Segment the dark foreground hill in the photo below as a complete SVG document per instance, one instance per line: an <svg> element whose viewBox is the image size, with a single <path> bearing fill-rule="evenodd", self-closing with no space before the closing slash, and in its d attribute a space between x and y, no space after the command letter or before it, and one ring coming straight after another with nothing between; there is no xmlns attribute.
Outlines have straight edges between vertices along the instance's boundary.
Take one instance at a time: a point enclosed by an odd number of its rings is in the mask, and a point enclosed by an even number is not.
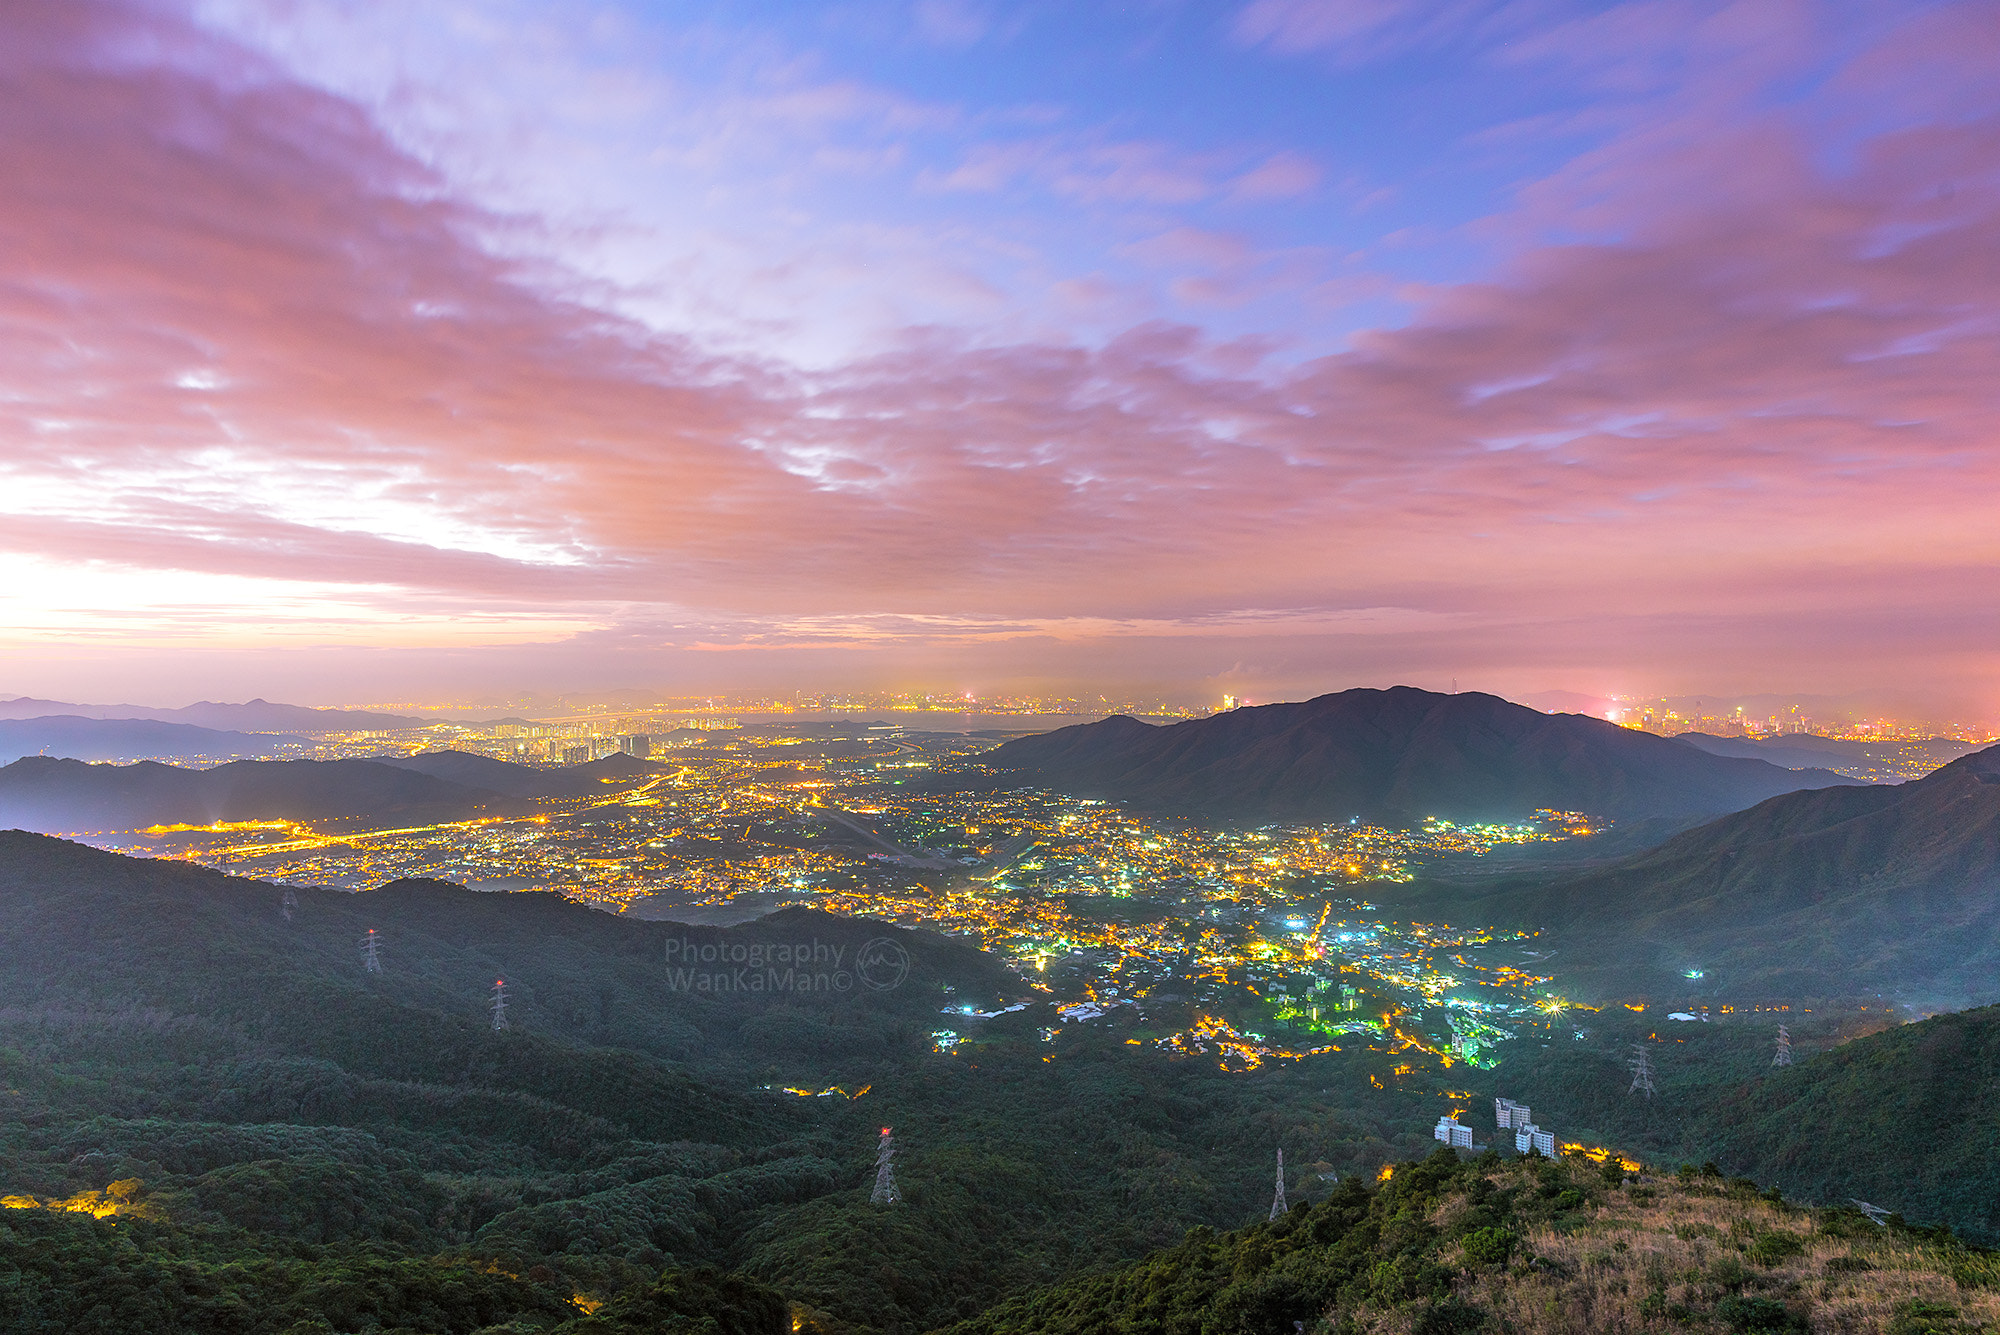
<svg viewBox="0 0 2000 1335"><path fill-rule="evenodd" d="M960 1013L1036 995L992 957L963 942L798 909L729 929L626 920L540 894L478 894L438 882L400 882L360 895L298 887L287 918L283 889L179 863L124 858L37 836L0 832L0 1212L0 1331L233 1335L382 1331L767 1331L775 1293L804 1330L914 1333L974 1315L1006 1296L1142 1255L1198 1226L1242 1223L1268 1201L1269 1146L1281 1140L1298 1160L1366 1177L1426 1116L1424 1093L1374 1089L1361 1052L1249 1081L1058 1019L1045 1002L980 1023ZM877 1132L896 1128L898 1206L869 1204ZM509 1030L494 1031L487 1009L495 979L507 980ZM878 940L898 948L873 952L872 987L842 966ZM376 927L381 972L366 972L359 942ZM957 1055L938 1051L941 1024L968 1036ZM803 960L806 983L772 984Z"/></svg>
<svg viewBox="0 0 2000 1335"><path fill-rule="evenodd" d="M1459 821L1520 821L1541 807L1622 819L1689 819L1739 810L1782 792L1856 783L1827 771L1790 771L1758 760L1727 758L1580 715L1548 715L1481 693L1444 695L1398 686L1387 690L1352 690L1299 703L1246 708L1159 728L1122 716L1009 742L984 757L988 764L1057 789L1203 820L1264 822L1366 821L1404 826L1432 816Z"/></svg>
<svg viewBox="0 0 2000 1335"><path fill-rule="evenodd" d="M1837 995L1876 991L1922 1006L1960 1005L2000 999L2000 746L1963 757L1915 782L1894 786L1824 789L1781 796L1681 834L1653 850L1602 869L1548 884L1515 885L1480 899L1455 901L1453 911L1498 922L1534 924L1544 930L1571 978L1606 995L1688 990L1687 973L1699 971L1698 990L1734 996Z"/></svg>
<svg viewBox="0 0 2000 1335"><path fill-rule="evenodd" d="M269 819L436 822L465 819L478 814L509 814L522 808L502 795L372 761L238 761L203 770L150 762L127 765L94 764L33 755L0 768L0 826L42 832L120 831L162 825Z"/></svg>

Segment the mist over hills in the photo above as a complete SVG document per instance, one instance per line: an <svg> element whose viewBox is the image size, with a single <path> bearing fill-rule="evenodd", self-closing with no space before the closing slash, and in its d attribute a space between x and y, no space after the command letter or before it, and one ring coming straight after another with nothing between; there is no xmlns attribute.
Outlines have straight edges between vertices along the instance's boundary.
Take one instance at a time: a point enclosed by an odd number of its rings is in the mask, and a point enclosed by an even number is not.
<svg viewBox="0 0 2000 1335"><path fill-rule="evenodd" d="M142 756L224 756L251 757L268 755L285 745L284 738L151 720L103 719L59 715L0 721L0 765L24 756L45 754L85 761L119 760Z"/></svg>
<svg viewBox="0 0 2000 1335"><path fill-rule="evenodd" d="M1440 910L1544 928L1569 973L1606 992L1690 987L1685 975L1699 970L1697 989L1761 995L1881 993L1918 1004L1955 1005L2000 999L2000 746L1964 756L1917 781L1895 786L1825 788L1782 795L1678 835L1655 849L1554 883L1516 884L1473 899L1460 892L1435 897Z"/></svg>
<svg viewBox="0 0 2000 1335"><path fill-rule="evenodd" d="M243 703L200 702L175 709L123 704L93 705L18 697L0 701L0 719L31 719L59 715L98 719L148 720L235 731L289 733L410 729L427 726L430 720L366 711L313 708L254 699Z"/></svg>
<svg viewBox="0 0 2000 1335"><path fill-rule="evenodd" d="M1386 690L1356 689L1297 703L1244 708L1159 728L1122 716L1008 742L985 757L987 763L1057 789L1193 818L1259 823L1360 821L1407 825L1432 816L1460 821L1519 821L1538 808L1581 811L1621 819L1690 819L1736 810L1796 789L1854 785L1859 781L1821 770L1790 770L1758 760L1724 757L1581 715L1548 715L1483 693L1442 694L1397 686Z"/></svg>

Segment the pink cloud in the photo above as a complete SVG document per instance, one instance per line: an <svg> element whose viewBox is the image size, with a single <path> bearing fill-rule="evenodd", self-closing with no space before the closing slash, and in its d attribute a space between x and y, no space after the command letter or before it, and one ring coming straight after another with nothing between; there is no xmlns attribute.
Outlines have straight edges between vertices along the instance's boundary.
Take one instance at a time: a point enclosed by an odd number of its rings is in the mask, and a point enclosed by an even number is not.
<svg viewBox="0 0 2000 1335"><path fill-rule="evenodd" d="M1252 0L1237 13L1232 28L1234 37L1246 46L1265 46L1286 56L1325 51L1342 61L1357 62L1374 59L1453 35L1463 35L1488 22L1504 7L1487 0Z"/></svg>
<svg viewBox="0 0 2000 1335"><path fill-rule="evenodd" d="M1407 327L1358 335L1350 352L1288 370L1190 327L1144 324L1096 348L913 329L894 352L814 374L704 350L601 314L550 274L495 258L475 240L496 221L464 208L349 103L301 87L146 9L22 0L0 34L0 340L0 547L56 559L391 587L405 597L595 611L606 626L653 626L685 609L712 643L821 647L843 635L810 617L879 618L858 642L977 644L1097 620L1185 626L1187 644L1112 636L1186 669L1220 618L1388 609L1397 628L1341 662L1459 653L1515 665L1579 653L1691 655L1690 626L1750 663L1827 648L1827 623L1943 649L1955 623L1985 618L2000 547L1989 499L1999 491L2000 121L1990 109L1867 137L1838 174L1821 165L1809 133L1773 114L1698 134L1696 112L1662 135L1633 135L1524 195L1524 214L1576 215L1597 199L1617 243L1533 247L1487 282L1431 290ZM1155 239L1161 260L1234 263L1230 238L1180 229ZM1259 661L1346 651L1332 634L1271 637ZM1049 661L1106 662L1115 650L1069 646ZM1890 76L1862 60L1851 77L1875 87Z"/></svg>
<svg viewBox="0 0 2000 1335"><path fill-rule="evenodd" d="M1187 204L1216 194L1221 165L1179 152L1163 143L1082 136L1052 136L976 146L952 171L925 178L932 189L992 193L1023 184L1034 185L1062 197L1087 203Z"/></svg>
<svg viewBox="0 0 2000 1335"><path fill-rule="evenodd" d="M1275 154L1257 166L1239 176L1231 183L1230 192L1235 199L1250 202L1289 199L1308 193L1320 184L1323 174L1319 166L1304 155L1289 151Z"/></svg>

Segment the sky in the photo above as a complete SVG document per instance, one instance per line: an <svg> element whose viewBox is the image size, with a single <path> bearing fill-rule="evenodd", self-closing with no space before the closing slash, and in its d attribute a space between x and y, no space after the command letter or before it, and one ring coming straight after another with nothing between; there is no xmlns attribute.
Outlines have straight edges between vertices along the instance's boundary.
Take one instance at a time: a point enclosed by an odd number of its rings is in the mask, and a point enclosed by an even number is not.
<svg viewBox="0 0 2000 1335"><path fill-rule="evenodd" d="M829 0L822 4L308 0L8 0L0 26L0 693L164 704L251 695L339 704L544 690L1094 692L1274 698L1391 682L1606 695L1867 691L1917 709L2000 715L2000 1L1573 0Z"/></svg>

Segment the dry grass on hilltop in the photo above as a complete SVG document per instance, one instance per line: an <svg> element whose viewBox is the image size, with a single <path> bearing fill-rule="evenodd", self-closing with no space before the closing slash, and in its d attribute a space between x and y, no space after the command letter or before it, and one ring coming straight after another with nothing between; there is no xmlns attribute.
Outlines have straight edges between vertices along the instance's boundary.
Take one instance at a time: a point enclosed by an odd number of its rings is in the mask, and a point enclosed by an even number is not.
<svg viewBox="0 0 2000 1335"><path fill-rule="evenodd" d="M1517 1237L1512 1257L1499 1263L1468 1258L1466 1242L1455 1243L1438 1258L1459 1273L1449 1308L1364 1310L1350 1314L1357 1331L1427 1335L1497 1328L1515 1335L1624 1335L1629 1332L1760 1331L1958 1335L2000 1331L2000 1256L1869 1223L1855 1213L1813 1211L1777 1202L1739 1182L1647 1176L1609 1193L1605 1203ZM1439 1205L1432 1222L1445 1226L1468 1209L1468 1197L1458 1192ZM1542 1170L1579 1183L1596 1176L1585 1164L1567 1163ZM1494 1177L1501 1182L1522 1171L1510 1165Z"/></svg>

